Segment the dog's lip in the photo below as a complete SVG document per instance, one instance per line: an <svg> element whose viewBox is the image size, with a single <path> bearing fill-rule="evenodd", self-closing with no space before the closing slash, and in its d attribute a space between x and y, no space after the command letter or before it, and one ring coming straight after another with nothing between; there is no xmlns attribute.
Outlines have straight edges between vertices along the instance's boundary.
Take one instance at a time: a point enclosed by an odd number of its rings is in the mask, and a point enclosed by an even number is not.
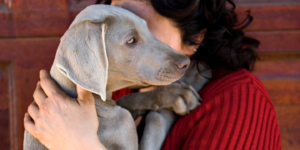
<svg viewBox="0 0 300 150"><path fill-rule="evenodd" d="M162 86L170 84L173 82L174 82L180 79L179 77L177 80L170 79L172 80L168 79L157 78L156 80L158 80L153 82L145 81L140 82L144 85L142 86Z"/></svg>
<svg viewBox="0 0 300 150"><path fill-rule="evenodd" d="M163 73L162 73L160 77L158 76L155 77L157 78L153 80L155 81L151 80L143 80L138 82L139 84L137 85L142 86L146 86L144 87L151 86L162 86L170 84L173 82L174 82L180 79L183 75L179 76L181 75L175 76L170 76L169 74Z"/></svg>
<svg viewBox="0 0 300 150"><path fill-rule="evenodd" d="M145 81L143 81L141 82L142 86L149 86L154 85Z"/></svg>
<svg viewBox="0 0 300 150"><path fill-rule="evenodd" d="M141 83L144 85L149 83L142 81Z"/></svg>
<svg viewBox="0 0 300 150"><path fill-rule="evenodd" d="M167 74L161 74L158 79L160 80L167 81L171 81L175 80L175 81L181 78L178 76L174 76Z"/></svg>
<svg viewBox="0 0 300 150"><path fill-rule="evenodd" d="M162 73L160 73L156 76L157 80L159 80L163 82L174 82L180 79L184 74L175 74L175 75L173 74L161 72Z"/></svg>

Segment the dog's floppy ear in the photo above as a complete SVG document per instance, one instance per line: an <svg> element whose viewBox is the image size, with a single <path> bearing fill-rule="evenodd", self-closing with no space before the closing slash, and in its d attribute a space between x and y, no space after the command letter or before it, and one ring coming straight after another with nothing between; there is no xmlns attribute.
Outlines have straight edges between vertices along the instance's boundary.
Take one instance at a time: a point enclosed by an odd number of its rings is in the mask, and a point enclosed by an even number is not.
<svg viewBox="0 0 300 150"><path fill-rule="evenodd" d="M108 73L108 63L105 44L105 35L107 28L107 23L105 23L105 19L103 20L98 19L97 21L88 19L89 20L84 19L84 20L75 19L75 20L70 27L66 32L62 38L56 55L56 65L62 74L68 77L71 81L85 89L93 93L97 94L101 96L102 100L106 101L106 88Z"/></svg>

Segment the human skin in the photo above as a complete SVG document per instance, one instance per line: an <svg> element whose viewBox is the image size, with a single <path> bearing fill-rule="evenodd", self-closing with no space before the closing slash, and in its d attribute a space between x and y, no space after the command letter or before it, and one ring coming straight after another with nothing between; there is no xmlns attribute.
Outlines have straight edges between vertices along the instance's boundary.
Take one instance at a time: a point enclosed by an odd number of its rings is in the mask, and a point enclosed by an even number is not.
<svg viewBox="0 0 300 150"><path fill-rule="evenodd" d="M98 139L97 135L98 123L94 102L94 100L91 93L77 86L78 94L78 99L79 105L62 91L59 88L52 79L47 71L43 70L40 73L40 80L34 93L34 101L28 108L28 113L25 114L24 121L24 127L29 133L41 141L48 148L57 150L68 149L80 150L83 149L105 149ZM194 45L193 46L183 43L181 37L179 29L175 27L173 22L167 18L162 16L155 11L151 4L147 1L121 0L114 0L111 5L122 7L134 13L144 19L147 23L149 29L153 36L165 44L168 45L175 50L189 56L194 55L194 49L198 47ZM204 37L205 32L200 32L197 36L197 42L202 41ZM66 107L69 109L61 109Z"/></svg>

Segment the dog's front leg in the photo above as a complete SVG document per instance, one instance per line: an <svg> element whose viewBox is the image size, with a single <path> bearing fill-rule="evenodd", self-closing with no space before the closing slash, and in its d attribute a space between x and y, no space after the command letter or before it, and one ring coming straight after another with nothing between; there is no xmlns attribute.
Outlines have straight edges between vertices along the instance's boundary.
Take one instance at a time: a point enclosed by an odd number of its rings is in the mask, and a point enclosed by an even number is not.
<svg viewBox="0 0 300 150"><path fill-rule="evenodd" d="M200 103L200 98L198 94L193 88L192 86L187 85L181 81L179 81L166 86L161 86L152 91L144 92L134 93L124 96L117 100L117 104L122 107L128 110L133 114L135 114L135 112L142 112L146 110L158 111L162 109L167 108L173 109L173 111L177 114L181 115L185 115L189 113L190 111L195 109Z"/></svg>
<svg viewBox="0 0 300 150"><path fill-rule="evenodd" d="M167 135L177 118L177 115L173 112L169 110L163 108L160 112L150 111L146 117L146 122L143 135L139 145L139 150L159 150L163 144L165 140Z"/></svg>
<svg viewBox="0 0 300 150"><path fill-rule="evenodd" d="M136 127L129 111L122 108L120 106L114 105L109 106L108 103L112 102L112 100L106 100L105 102L101 101L103 100L95 99L96 107L99 122L98 133L97 131L98 137L99 139L104 146L109 150L137 150L138 148L138 141Z"/></svg>

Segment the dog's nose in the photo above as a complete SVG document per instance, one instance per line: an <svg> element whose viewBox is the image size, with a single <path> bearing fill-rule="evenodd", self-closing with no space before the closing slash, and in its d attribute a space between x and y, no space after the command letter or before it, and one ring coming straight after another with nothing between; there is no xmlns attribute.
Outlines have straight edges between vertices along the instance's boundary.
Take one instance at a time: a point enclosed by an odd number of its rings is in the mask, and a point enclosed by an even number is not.
<svg viewBox="0 0 300 150"><path fill-rule="evenodd" d="M181 57L175 61L175 65L176 69L177 69L181 71L185 71L188 67L190 63L190 59L189 58L185 56L186 57Z"/></svg>

